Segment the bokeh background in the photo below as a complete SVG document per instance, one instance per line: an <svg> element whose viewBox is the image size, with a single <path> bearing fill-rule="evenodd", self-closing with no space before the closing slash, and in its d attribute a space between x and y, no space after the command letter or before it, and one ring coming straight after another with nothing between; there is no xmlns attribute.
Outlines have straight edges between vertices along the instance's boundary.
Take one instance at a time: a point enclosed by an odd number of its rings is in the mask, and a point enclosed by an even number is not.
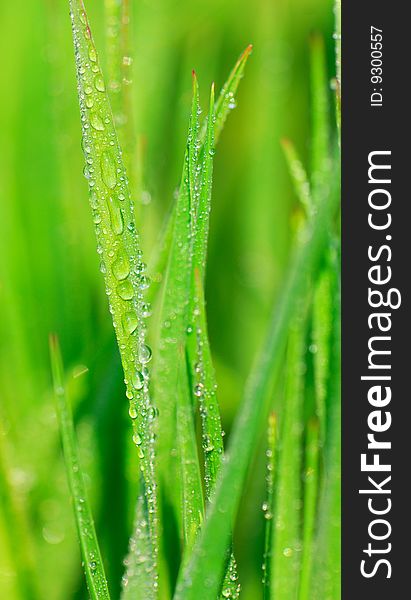
<svg viewBox="0 0 411 600"><path fill-rule="evenodd" d="M18 0L0 2L0 495L0 598L18 599L16 563L31 560L40 597L55 600L86 598L79 553L52 398L48 348L48 332L57 332L61 340L73 407L100 539L114 598L118 593L131 522L137 475L119 359L98 263L80 145L80 128L68 3L64 0ZM141 168L143 193L135 199L147 262L154 250L181 174L191 95L191 69L197 70L205 108L212 80L220 88L239 54L250 42L255 46L238 93L238 106L230 116L217 149L206 292L211 343L215 362L225 432L229 432L252 361L264 334L270 310L281 285L290 249L292 216L296 203L280 143L284 136L294 141L306 163L310 152L309 36L320 31L326 42L330 76L334 73L332 0L131 0L134 110L134 131L143 149ZM261 470L260 485L254 476L243 499L236 538L236 551L245 600L258 600L261 596L261 567L263 547L264 447L255 468ZM104 61L104 0L89 0L86 4L97 47Z"/></svg>

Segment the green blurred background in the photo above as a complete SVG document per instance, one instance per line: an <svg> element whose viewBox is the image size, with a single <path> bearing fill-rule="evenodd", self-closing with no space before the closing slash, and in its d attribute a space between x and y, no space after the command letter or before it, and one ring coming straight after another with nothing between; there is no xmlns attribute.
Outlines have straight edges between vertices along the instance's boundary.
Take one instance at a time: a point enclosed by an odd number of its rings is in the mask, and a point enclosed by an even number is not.
<svg viewBox="0 0 411 600"><path fill-rule="evenodd" d="M52 331L60 336L81 447L95 509L96 523L115 599L118 592L136 492L137 467L134 460L120 365L95 248L94 232L82 170L83 162L68 3L63 0L3 0L0 4L0 308L0 477L2 509L0 513L0 598L18 599L16 560L32 560L41 599L86 599L51 390L47 335ZM135 201L147 262L156 244L181 173L191 94L191 70L195 67L205 103L212 80L219 90L239 54L250 42L255 46L239 91L237 109L231 114L216 152L213 204L206 291L211 342L216 368L225 431L229 431L253 358L264 333L270 309L281 284L290 249L291 221L295 200L280 144L281 137L293 139L306 162L309 155L310 108L308 39L312 32L321 32L326 40L330 70L333 74L333 17L331 0L198 0L132 0L133 89L135 105L135 132L144 148L142 165L144 193ZM255 466L261 470L260 485L254 476L242 504L235 542L245 600L260 599L263 543L264 454ZM87 7L98 50L104 58L104 0L88 0ZM12 512L17 514L18 529L9 527Z"/></svg>

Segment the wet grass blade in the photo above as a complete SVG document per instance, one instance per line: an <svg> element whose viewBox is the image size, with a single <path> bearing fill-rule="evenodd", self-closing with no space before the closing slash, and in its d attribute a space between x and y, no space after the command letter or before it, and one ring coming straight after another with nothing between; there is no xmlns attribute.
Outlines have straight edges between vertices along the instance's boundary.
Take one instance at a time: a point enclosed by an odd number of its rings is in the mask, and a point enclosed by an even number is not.
<svg viewBox="0 0 411 600"><path fill-rule="evenodd" d="M303 412L304 389L303 370L306 342L306 326L305 309L294 318L290 328L285 365L285 387L282 412L279 418L281 431L279 437L274 507L274 525L272 531L271 570L270 579L272 597L278 600L285 600L297 596L300 567L300 557L301 535L300 528L302 491L301 487Z"/></svg>
<svg viewBox="0 0 411 600"><path fill-rule="evenodd" d="M70 0L70 6L75 54L82 129L82 143L86 162L84 172L89 184L89 194L97 240L97 249L101 262L100 268L104 276L109 306L115 330L125 377L126 395L129 401L129 413L133 423L134 439L144 480L144 489L148 507L151 548L153 591L157 584L156 564L158 551L156 482L154 472L153 422L155 415L148 391L149 375L147 364L151 358L151 349L145 344L145 326L146 306L144 291L149 285L134 219L134 210L125 169L105 85L82 0Z"/></svg>
<svg viewBox="0 0 411 600"><path fill-rule="evenodd" d="M308 422L306 434L305 453L304 486L303 517L302 556L299 592L298 600L310 600L310 588L314 546L314 538L317 506L319 475L319 451L320 449L319 424L317 419L313 418Z"/></svg>
<svg viewBox="0 0 411 600"><path fill-rule="evenodd" d="M59 345L56 336L50 336L50 354L57 413L60 427L65 463L70 491L73 501L74 511L84 567L84 571L90 596L94 600L109 599L110 597L91 510L86 491L79 456L71 411L66 394L64 383L64 374Z"/></svg>
<svg viewBox="0 0 411 600"><path fill-rule="evenodd" d="M275 413L271 413L268 420L268 434L267 438L268 442L267 446L266 455L267 459L266 464L266 500L263 505L263 513L266 520L264 544L263 569L263 576L262 580L263 586L263 600L270 600L271 596L271 567L273 524L274 498L275 482L275 472L277 448L277 419Z"/></svg>
<svg viewBox="0 0 411 600"><path fill-rule="evenodd" d="M133 533L129 541L129 551L124 563L126 570L122 580L122 589L121 600L150 600L156 596L155 591L152 585L152 579L150 571L151 557L150 558L151 548L150 533L148 525L149 521L149 517L147 503L144 495L140 495L137 500L136 511L133 528Z"/></svg>
<svg viewBox="0 0 411 600"><path fill-rule="evenodd" d="M173 469L178 467L170 455L171 448L175 448L176 436L176 412L184 407L184 414L187 409L187 401L186 397L190 389L183 384L186 375L185 343L191 279L193 219L195 214L197 173L199 117L199 99L197 78L193 72L193 97L182 178L173 221L173 232L163 291L158 348L155 367L155 392L159 410L158 452L160 459L159 466L171 499L177 514L181 503L177 492L175 475L170 468L171 464ZM189 491L189 495L183 499L184 511L190 510L191 502L197 503L197 497L201 492L201 488ZM187 452L187 444L196 437L187 431L187 438L177 441L177 447L180 441ZM183 537L187 539L191 534L185 530ZM182 492L186 494L188 490L183 486ZM194 429L194 420L190 426ZM193 507L193 514L198 512ZM194 447L190 454L194 455Z"/></svg>
<svg viewBox="0 0 411 600"><path fill-rule="evenodd" d="M258 361L247 386L244 398L234 425L227 454L205 524L193 551L192 559L180 575L175 600L194 600L199 597L205 600L214 600L218 592L222 576L230 534L238 507L248 467L251 460L255 443L268 417L269 404L267 396L269 387L281 364L283 350L290 324L295 314L297 304L306 293L307 280L314 280L326 244L327 232L330 227L339 202L339 174L336 168L333 179L334 187L328 195L322 199L315 220L306 226L302 238L306 242L301 244L291 264L289 273L279 301L276 305L267 337ZM207 576L207 587L204 587L204 577Z"/></svg>
<svg viewBox="0 0 411 600"><path fill-rule="evenodd" d="M238 60L221 90L217 101L214 107L214 146L218 142L228 116L236 106L236 96L239 85L244 74L245 67L252 50L252 46L250 44L244 51ZM163 231L153 256L150 260L149 267L149 271L153 276L154 281L161 280L161 275L164 273L167 262L167 258L170 248L177 202L175 202L170 213L167 217ZM208 127L208 119L200 131L199 140L201 145L199 153L200 161L204 160L205 151L204 147L206 142ZM157 286L153 285L151 290L148 292L151 302L154 298Z"/></svg>
<svg viewBox="0 0 411 600"><path fill-rule="evenodd" d="M244 51L239 58L222 89L217 100L215 108L215 143L217 143L224 127L226 120L229 114L236 106L236 94L241 80L244 74L244 70L248 59L252 51L252 45L250 44Z"/></svg>

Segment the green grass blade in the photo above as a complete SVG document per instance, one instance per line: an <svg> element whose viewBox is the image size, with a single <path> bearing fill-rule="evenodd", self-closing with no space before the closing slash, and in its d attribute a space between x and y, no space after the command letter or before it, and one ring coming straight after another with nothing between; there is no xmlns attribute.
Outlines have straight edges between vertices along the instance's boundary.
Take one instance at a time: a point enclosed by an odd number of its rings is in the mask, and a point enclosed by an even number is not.
<svg viewBox="0 0 411 600"><path fill-rule="evenodd" d="M288 168L293 184L294 190L298 199L305 211L307 216L311 216L313 211L313 204L308 176L296 149L292 142L284 138L282 145Z"/></svg>
<svg viewBox="0 0 411 600"><path fill-rule="evenodd" d="M226 121L229 114L236 106L236 94L241 80L244 74L244 70L248 59L252 51L252 45L250 44L242 53L230 74L220 93L215 106L215 143L218 142Z"/></svg>
<svg viewBox="0 0 411 600"><path fill-rule="evenodd" d="M130 404L129 412L133 422L133 439L138 449L139 461L144 477L146 499L149 507L152 567L153 589L157 581L156 564L158 551L156 483L154 473L153 425L154 412L148 392L149 376L147 365L151 357L151 351L145 342L145 304L144 291L148 284L134 220L134 209L129 190L127 176L114 126L111 109L86 14L81 0L70 0L70 6L74 43L84 151L86 163L84 172L89 184L89 194L97 240L97 251L100 257L102 271L125 376L126 394Z"/></svg>
<svg viewBox="0 0 411 600"><path fill-rule="evenodd" d="M276 465L277 443L277 419L275 413L270 413L268 421L268 441L266 455L267 459L266 464L266 484L267 493L266 500L263 505L263 512L266 520L265 529L263 567L263 576L262 580L263 586L263 600L270 600L271 596L271 558L273 522L274 500L275 469Z"/></svg>
<svg viewBox="0 0 411 600"><path fill-rule="evenodd" d="M301 534L300 530L302 493L301 484L302 460L303 402L304 396L303 370L306 341L306 327L305 310L293 320L290 328L285 367L285 388L282 413L280 418L281 430L279 438L274 509L274 520L271 556L271 572L270 577L272 597L278 600L285 600L297 596L300 567L300 556Z"/></svg>
<svg viewBox="0 0 411 600"><path fill-rule="evenodd" d="M314 378L315 392L316 412L319 420L320 432L320 442L323 446L325 439L327 412L326 402L327 396L327 387L329 375L330 347L330 343L332 331L332 274L329 265L326 265L327 268L321 273L316 285L314 293L312 324L312 340L314 352Z"/></svg>
<svg viewBox="0 0 411 600"><path fill-rule="evenodd" d="M331 343L328 396L329 411L327 427L324 473L318 512L317 533L316 537L312 575L310 600L321 600L325 598L340 598L341 594L341 337L340 272L339 257L333 256L332 268L334 273L333 290L333 314L332 318L333 328Z"/></svg>
<svg viewBox="0 0 411 600"><path fill-rule="evenodd" d="M110 599L110 597L91 510L88 500L81 467L71 411L66 395L64 383L64 374L59 345L56 336L50 336L50 355L57 412L61 433L63 449L70 492L73 499L74 511L83 561L84 570L88 588L92 600Z"/></svg>
<svg viewBox="0 0 411 600"><path fill-rule="evenodd" d="M160 327L157 357L155 368L155 393L159 409L158 451L162 473L171 496L174 500L175 508L178 512L179 497L176 493L176 481L170 469L170 449L175 448L176 424L176 413L178 405L186 406L185 395L190 392L182 384L182 374L186 369L185 351L181 353L181 348L185 348L185 343L191 279L193 219L195 215L197 167L198 151L199 105L198 85L195 74L193 74L193 98L181 184L176 206L176 212L173 218L173 234L163 291L163 299L161 308ZM184 446L188 440L181 440ZM196 490L195 496L201 491ZM191 432L186 434L191 437ZM190 498L185 499L190 503Z"/></svg>
<svg viewBox="0 0 411 600"><path fill-rule="evenodd" d="M151 570L152 563L150 554L151 548L148 507L144 495L140 495L137 501L135 518L133 528L133 533L129 542L129 551L124 563L126 568L126 572L122 580L122 589L121 600L153 600L156 596L156 589L153 590Z"/></svg>
<svg viewBox="0 0 411 600"><path fill-rule="evenodd" d="M310 600L310 588L314 546L313 547L314 539L316 516L319 478L319 424L317 419L313 418L308 422L306 435L305 454L304 487L304 502L302 558L301 569L299 592L298 600Z"/></svg>
<svg viewBox="0 0 411 600"><path fill-rule="evenodd" d="M194 413L185 359L185 348L181 345L178 351L178 380L177 385L179 391L177 409L177 434L179 455L181 471L181 481L182 495L181 499L183 528L185 547L185 556L188 556L193 546L204 517L204 506L200 468L194 424Z"/></svg>
<svg viewBox="0 0 411 600"><path fill-rule="evenodd" d="M228 116L236 106L236 94L241 80L243 76L245 67L252 50L252 46L250 44L241 55L220 92L214 111L214 146L218 142ZM153 276L154 281L160 280L167 263L167 257L170 249L177 201L173 205L170 215L167 218L163 231L153 256L150 260L149 267L149 271ZM204 147L207 141L208 121L206 121L200 132L200 159L204 159L205 152ZM150 301L153 300L157 285L153 285L149 291Z"/></svg>
<svg viewBox="0 0 411 600"><path fill-rule="evenodd" d="M194 549L191 561L181 573L174 600L194 600L200 596L203 600L214 600L217 595L225 563L230 533L239 503L242 489L257 437L266 422L269 410L267 393L274 375L278 372L289 326L294 316L297 304L305 295L307 281L314 278L327 241L327 234L339 202L339 173L336 168L333 179L334 187L326 197L322 199L316 216L312 223L307 225L302 238L306 242L301 244L292 262L287 280L278 303L275 308L268 334L259 360L247 387L244 398L234 425L227 454L213 501L201 534ZM207 587L204 587L204 579L207 574Z"/></svg>
<svg viewBox="0 0 411 600"><path fill-rule="evenodd" d="M311 40L311 85L312 111L312 137L311 160L311 185L314 202L315 201L318 187L327 183L327 175L329 175L329 161L330 153L329 149L330 137L330 133L328 92L328 82L325 55L325 51L323 38L318 35L314 35Z"/></svg>

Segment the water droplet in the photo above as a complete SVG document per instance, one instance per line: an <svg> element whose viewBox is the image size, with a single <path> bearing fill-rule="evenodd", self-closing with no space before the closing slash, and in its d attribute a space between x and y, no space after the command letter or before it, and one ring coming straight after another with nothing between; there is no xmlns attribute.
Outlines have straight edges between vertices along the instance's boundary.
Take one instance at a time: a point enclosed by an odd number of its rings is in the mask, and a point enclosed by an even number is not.
<svg viewBox="0 0 411 600"><path fill-rule="evenodd" d="M147 289L150 285L150 279L149 277L145 275L141 275L139 278L139 286L141 290L143 290Z"/></svg>
<svg viewBox="0 0 411 600"><path fill-rule="evenodd" d="M135 371L132 375L132 384L135 389L138 390L142 389L144 385L144 378L143 374L139 371Z"/></svg>
<svg viewBox="0 0 411 600"><path fill-rule="evenodd" d="M142 440L141 436L137 433L134 433L133 438L133 442L138 446L140 446L142 444Z"/></svg>
<svg viewBox="0 0 411 600"><path fill-rule="evenodd" d="M151 360L152 356L152 352L149 346L145 344L142 344L139 348L139 359L142 364L146 364L147 363Z"/></svg>
<svg viewBox="0 0 411 600"><path fill-rule="evenodd" d="M101 163L102 179L106 186L110 189L114 189L117 184L117 177L115 164L114 160L110 151L104 151L101 158Z"/></svg>
<svg viewBox="0 0 411 600"><path fill-rule="evenodd" d="M116 200L111 197L109 197L107 202L109 210L110 216L110 220L113 232L117 235L120 235L123 231L124 225L122 213L120 208L118 205Z"/></svg>
<svg viewBox="0 0 411 600"><path fill-rule="evenodd" d="M122 254L118 254L117 257L112 266L112 270L115 277L119 280L126 279L130 272L129 262L127 257Z"/></svg>
<svg viewBox="0 0 411 600"><path fill-rule="evenodd" d="M103 78L102 79L101 75L97 75L94 80L94 84L96 89L101 92L104 92L105 90L105 86Z"/></svg>
<svg viewBox="0 0 411 600"><path fill-rule="evenodd" d="M138 320L136 316L133 312L128 312L124 315L123 320L123 326L125 330L128 334L132 334L137 328L138 324Z"/></svg>
<svg viewBox="0 0 411 600"><path fill-rule="evenodd" d="M134 294L134 290L132 285L130 281L126 280L122 281L117 287L117 292L122 299L125 300L130 300L133 298Z"/></svg>
<svg viewBox="0 0 411 600"><path fill-rule="evenodd" d="M201 397L201 396L203 392L203 388L204 388L203 384L199 383L201 384L196 385L194 391L194 395L197 397Z"/></svg>
<svg viewBox="0 0 411 600"><path fill-rule="evenodd" d="M131 404L129 410L129 414L130 418L134 420L135 419L137 418L138 414L136 407L134 404Z"/></svg>
<svg viewBox="0 0 411 600"><path fill-rule="evenodd" d="M291 557L293 553L293 552L292 548L288 547L285 547L283 551L283 555L286 557Z"/></svg>
<svg viewBox="0 0 411 600"><path fill-rule="evenodd" d="M133 61L132 57L128 56L123 56L123 65L127 66L131 66L131 65Z"/></svg>
<svg viewBox="0 0 411 600"><path fill-rule="evenodd" d="M92 112L90 116L90 122L93 128L98 131L103 131L105 127L103 122L100 116L95 112Z"/></svg>
<svg viewBox="0 0 411 600"><path fill-rule="evenodd" d="M87 96L85 100L86 107L90 109L92 108L94 104L94 100L92 96Z"/></svg>
<svg viewBox="0 0 411 600"><path fill-rule="evenodd" d="M97 56L95 48L92 46L91 46L88 53L89 57L92 62L96 62L97 60Z"/></svg>

